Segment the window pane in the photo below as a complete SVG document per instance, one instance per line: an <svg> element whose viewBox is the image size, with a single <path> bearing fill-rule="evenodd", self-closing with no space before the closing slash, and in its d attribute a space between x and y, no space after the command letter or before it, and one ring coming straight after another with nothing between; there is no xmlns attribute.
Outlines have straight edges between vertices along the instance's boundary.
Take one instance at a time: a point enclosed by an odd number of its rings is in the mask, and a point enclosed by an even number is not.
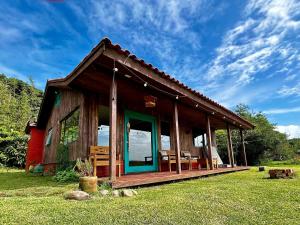
<svg viewBox="0 0 300 225"><path fill-rule="evenodd" d="M169 122L162 121L161 124L161 146L162 150L169 150L171 149L170 144L170 126Z"/></svg>
<svg viewBox="0 0 300 225"><path fill-rule="evenodd" d="M202 141L202 136L200 135L194 138L194 146L197 147L202 147L203 146Z"/></svg>
<svg viewBox="0 0 300 225"><path fill-rule="evenodd" d="M192 134L193 132L193 142L195 147L203 147L203 139L202 137L203 131L202 131L199 129L193 129Z"/></svg>
<svg viewBox="0 0 300 225"><path fill-rule="evenodd" d="M165 135L161 135L161 140L162 150L170 150L170 136Z"/></svg>
<svg viewBox="0 0 300 225"><path fill-rule="evenodd" d="M99 107L98 114L98 140L97 145L100 146L109 146L109 107L108 107L104 105L100 105Z"/></svg>
<svg viewBox="0 0 300 225"><path fill-rule="evenodd" d="M79 109L78 109L72 113L65 119L61 122L61 143L63 143L65 145L72 142L77 140L79 136Z"/></svg>
<svg viewBox="0 0 300 225"><path fill-rule="evenodd" d="M61 124L61 132L60 137L61 141L59 142L62 144L66 144L64 143L65 137L65 121L62 121Z"/></svg>
<svg viewBox="0 0 300 225"><path fill-rule="evenodd" d="M52 129L53 128L49 129L46 141L46 146L49 146L51 144L52 136L52 132L53 134Z"/></svg>
<svg viewBox="0 0 300 225"><path fill-rule="evenodd" d="M152 146L152 124L151 122L143 121L136 119L130 119L129 123L130 129L128 135L128 146L129 164L130 166L134 166L153 165Z"/></svg>
<svg viewBox="0 0 300 225"><path fill-rule="evenodd" d="M109 146L109 126L105 125L100 125L98 128L98 146Z"/></svg>
<svg viewBox="0 0 300 225"><path fill-rule="evenodd" d="M61 95L58 91L58 93L56 93L55 100L55 104L54 102L55 107L56 107L60 106L61 102Z"/></svg>

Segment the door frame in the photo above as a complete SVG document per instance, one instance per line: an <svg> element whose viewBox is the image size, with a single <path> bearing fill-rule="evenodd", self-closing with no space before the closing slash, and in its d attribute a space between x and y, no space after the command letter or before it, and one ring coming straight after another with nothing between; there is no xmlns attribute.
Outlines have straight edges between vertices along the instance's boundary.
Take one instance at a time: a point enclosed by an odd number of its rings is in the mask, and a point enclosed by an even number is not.
<svg viewBox="0 0 300 225"><path fill-rule="evenodd" d="M127 110L125 110L124 115L124 170L125 174L131 173L146 172L154 172L158 170L158 154L157 125L157 121L156 117L149 115L133 111ZM144 165L142 166L129 166L128 142L127 125L130 119L136 119L152 123L152 131L151 133L152 147L153 165L149 166Z"/></svg>

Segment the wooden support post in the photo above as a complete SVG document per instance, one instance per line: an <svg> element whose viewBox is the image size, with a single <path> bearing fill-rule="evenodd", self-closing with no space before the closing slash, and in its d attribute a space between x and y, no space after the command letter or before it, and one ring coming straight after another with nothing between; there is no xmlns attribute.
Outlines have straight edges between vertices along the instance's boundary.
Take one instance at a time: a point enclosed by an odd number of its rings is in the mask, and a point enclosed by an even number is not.
<svg viewBox="0 0 300 225"><path fill-rule="evenodd" d="M109 137L109 154L110 152L109 159L110 164L109 167L109 173L111 182L116 180L116 160L117 140L117 84L115 79L113 77L112 83L110 89L110 118L109 125L110 123L109 132L110 136Z"/></svg>
<svg viewBox="0 0 300 225"><path fill-rule="evenodd" d="M228 154L229 162L232 167L234 167L234 160L233 149L231 135L231 130L229 124L227 124L227 144Z"/></svg>
<svg viewBox="0 0 300 225"><path fill-rule="evenodd" d="M243 131L243 129L240 129L240 135L242 147L242 150L243 162L244 160L243 165L246 166L247 166L247 160L245 146Z"/></svg>
<svg viewBox="0 0 300 225"><path fill-rule="evenodd" d="M157 151L159 152L157 152L158 160L159 172L161 172L161 157L160 153L162 149L161 140L161 125L160 114L157 119L157 137L158 147Z"/></svg>
<svg viewBox="0 0 300 225"><path fill-rule="evenodd" d="M212 170L214 169L213 167L212 150L212 141L211 134L210 119L209 115L206 115L206 138L208 150L208 160L210 169Z"/></svg>
<svg viewBox="0 0 300 225"><path fill-rule="evenodd" d="M175 102L174 105L174 111L173 122L174 126L173 126L175 130L174 134L175 144L176 162L176 170L178 174L181 174L181 161L180 152L181 154L180 145L179 127L178 116L178 109L177 102Z"/></svg>

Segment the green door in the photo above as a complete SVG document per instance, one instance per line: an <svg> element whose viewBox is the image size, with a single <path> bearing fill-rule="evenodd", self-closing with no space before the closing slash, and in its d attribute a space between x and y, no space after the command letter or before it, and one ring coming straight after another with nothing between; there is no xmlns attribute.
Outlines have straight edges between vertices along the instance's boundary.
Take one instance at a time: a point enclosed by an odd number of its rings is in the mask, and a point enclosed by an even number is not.
<svg viewBox="0 0 300 225"><path fill-rule="evenodd" d="M125 111L125 115L124 144L125 148L124 150L124 154L125 174L132 173L142 172L157 171L157 136L156 119L152 116L130 111Z"/></svg>

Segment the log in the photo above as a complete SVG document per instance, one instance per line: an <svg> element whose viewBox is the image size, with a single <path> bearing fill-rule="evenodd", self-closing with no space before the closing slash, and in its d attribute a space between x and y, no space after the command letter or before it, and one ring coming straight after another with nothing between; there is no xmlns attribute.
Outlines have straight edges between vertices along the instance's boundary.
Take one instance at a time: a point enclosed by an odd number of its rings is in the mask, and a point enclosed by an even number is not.
<svg viewBox="0 0 300 225"><path fill-rule="evenodd" d="M269 174L271 179L288 178L292 178L295 174L293 169L271 169L273 170L269 170Z"/></svg>

